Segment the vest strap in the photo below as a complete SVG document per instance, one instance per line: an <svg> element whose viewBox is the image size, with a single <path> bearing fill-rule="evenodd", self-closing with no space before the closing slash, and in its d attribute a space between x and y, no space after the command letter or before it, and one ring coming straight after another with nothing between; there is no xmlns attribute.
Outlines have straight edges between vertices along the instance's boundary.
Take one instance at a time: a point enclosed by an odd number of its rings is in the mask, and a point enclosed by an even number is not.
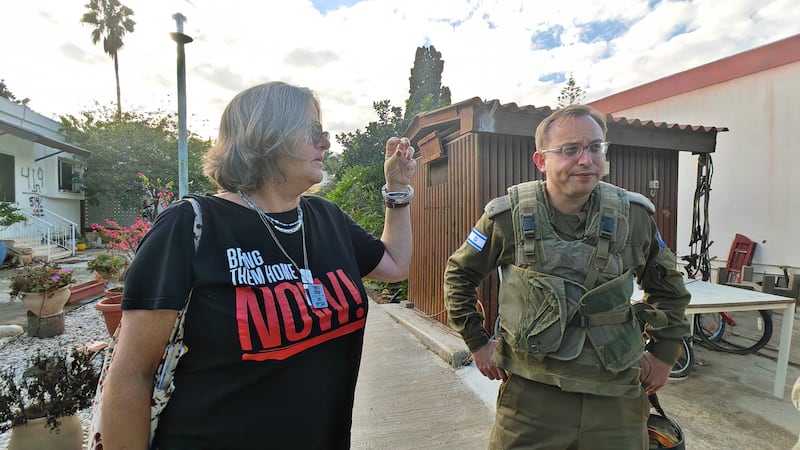
<svg viewBox="0 0 800 450"><path fill-rule="evenodd" d="M633 318L633 313L630 308L624 311L595 313L586 315L582 313L577 314L575 318L577 321L579 326L584 328L590 326L612 325L625 323L629 321Z"/></svg>
<svg viewBox="0 0 800 450"><path fill-rule="evenodd" d="M522 227L524 243L524 252L527 262L530 263L535 262L536 230L534 208L530 207L524 207L522 213Z"/></svg>
<svg viewBox="0 0 800 450"><path fill-rule="evenodd" d="M509 198L513 206L512 213L515 217L515 233L517 241L516 257L517 265L530 265L535 263L538 258L544 261L543 247L541 249L541 224L537 223L537 210L539 200L537 196L537 181L532 181L513 186L508 189Z"/></svg>
<svg viewBox="0 0 800 450"><path fill-rule="evenodd" d="M592 255L592 259L583 285L588 289L592 289L596 284L599 273L607 266L612 242L615 236L617 219L614 208L608 206L608 202L617 199L612 199L610 195L601 195L602 208L601 209L601 218L598 230L598 238L595 250Z"/></svg>

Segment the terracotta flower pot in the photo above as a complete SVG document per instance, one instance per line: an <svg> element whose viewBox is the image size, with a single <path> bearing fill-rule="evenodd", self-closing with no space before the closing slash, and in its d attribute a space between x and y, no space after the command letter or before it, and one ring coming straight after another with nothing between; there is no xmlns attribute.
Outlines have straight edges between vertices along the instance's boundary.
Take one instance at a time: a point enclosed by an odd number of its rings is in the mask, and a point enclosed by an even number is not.
<svg viewBox="0 0 800 450"><path fill-rule="evenodd" d="M101 281L90 280L86 282L71 286L71 294L67 303L68 305L82 302L84 300L94 297L96 297L103 293L105 289L105 284Z"/></svg>
<svg viewBox="0 0 800 450"><path fill-rule="evenodd" d="M112 287L105 290L105 298L108 299L113 300L118 302L121 301L123 291L122 287L116 286L118 287Z"/></svg>
<svg viewBox="0 0 800 450"><path fill-rule="evenodd" d="M119 296L110 298L108 297L102 298L95 306L96 309L102 313L104 318L109 335L113 336L122 319L121 300L121 293L120 291Z"/></svg>
<svg viewBox="0 0 800 450"><path fill-rule="evenodd" d="M47 428L46 418L29 419L26 424L14 426L11 431L8 450L38 450L42 449L55 450L78 450L82 449L83 438L81 424L77 415L58 418L61 426L57 432Z"/></svg>
<svg viewBox="0 0 800 450"><path fill-rule="evenodd" d="M41 318L54 316L63 313L63 309L70 296L70 287L66 286L56 290L44 293L21 293L23 304L31 313Z"/></svg>

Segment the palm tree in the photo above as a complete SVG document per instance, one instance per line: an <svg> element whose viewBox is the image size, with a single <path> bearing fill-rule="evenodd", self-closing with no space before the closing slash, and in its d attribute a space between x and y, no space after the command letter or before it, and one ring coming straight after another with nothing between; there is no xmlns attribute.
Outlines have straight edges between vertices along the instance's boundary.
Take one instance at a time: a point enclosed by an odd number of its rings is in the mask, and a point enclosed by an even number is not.
<svg viewBox="0 0 800 450"><path fill-rule="evenodd" d="M134 31L135 21L129 17L134 14L133 10L121 4L119 0L91 0L84 6L90 10L81 17L81 23L92 25L96 28L92 30L91 36L92 42L96 45L102 38L104 52L113 58L116 81L117 109L118 117L121 117L121 102L118 63L118 52L124 45L122 38L127 33Z"/></svg>

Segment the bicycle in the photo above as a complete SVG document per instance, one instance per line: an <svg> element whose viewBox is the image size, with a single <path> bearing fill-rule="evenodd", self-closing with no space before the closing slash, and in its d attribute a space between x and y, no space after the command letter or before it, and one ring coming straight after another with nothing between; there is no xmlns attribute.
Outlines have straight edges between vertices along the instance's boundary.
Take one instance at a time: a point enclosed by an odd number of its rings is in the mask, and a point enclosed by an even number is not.
<svg viewBox="0 0 800 450"><path fill-rule="evenodd" d="M692 338L690 337L681 341L682 343L677 361L670 371L669 377L673 379L679 379L687 377L694 368L695 360L695 356L692 344Z"/></svg>
<svg viewBox="0 0 800 450"><path fill-rule="evenodd" d="M695 335L699 337L699 341L703 346L712 350L742 355L755 353L763 348L771 339L773 330L772 311L768 310L753 311L725 312L710 314L696 314L694 318Z"/></svg>
<svg viewBox="0 0 800 450"><path fill-rule="evenodd" d="M685 378L690 374L694 367L695 361L695 356L693 348L693 337L689 336L681 341L678 358L675 364L670 371L669 377L673 379L680 379ZM700 273L704 276L709 272L708 260L703 258L703 264L699 266L700 255L696 254L692 254L681 257L681 259L687 262L686 270L688 278L693 279ZM700 315L694 315L695 320ZM695 333L698 327L695 325Z"/></svg>

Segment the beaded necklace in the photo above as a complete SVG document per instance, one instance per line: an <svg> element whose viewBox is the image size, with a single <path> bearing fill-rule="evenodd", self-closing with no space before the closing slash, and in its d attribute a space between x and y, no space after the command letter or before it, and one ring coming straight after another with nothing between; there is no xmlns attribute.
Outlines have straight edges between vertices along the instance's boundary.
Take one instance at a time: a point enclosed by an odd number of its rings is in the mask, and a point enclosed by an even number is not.
<svg viewBox="0 0 800 450"><path fill-rule="evenodd" d="M279 241L270 224L269 218L251 198L239 190L238 194L249 207L256 212L275 243L282 253L291 263L300 274L303 287L303 294L307 303L315 308L323 308L329 306L325 297L323 288L320 284L314 283L312 274L309 267L305 234L305 230L302 220L302 209L298 203L299 224L294 231L289 232L283 231L286 234L294 233L299 228L302 232L302 242L303 260L304 264L302 269L288 253ZM278 231L282 231L279 227L275 226ZM296 227L293 223L291 226Z"/></svg>
<svg viewBox="0 0 800 450"><path fill-rule="evenodd" d="M283 222L268 215L255 204L250 197L240 191L238 191L239 196L250 206L250 208L257 212L262 219L267 221L278 231L284 234L293 234L302 228L303 218L303 212L301 207L298 203L297 211L298 209L298 217L294 222L288 223ZM267 227L271 229L273 227Z"/></svg>

